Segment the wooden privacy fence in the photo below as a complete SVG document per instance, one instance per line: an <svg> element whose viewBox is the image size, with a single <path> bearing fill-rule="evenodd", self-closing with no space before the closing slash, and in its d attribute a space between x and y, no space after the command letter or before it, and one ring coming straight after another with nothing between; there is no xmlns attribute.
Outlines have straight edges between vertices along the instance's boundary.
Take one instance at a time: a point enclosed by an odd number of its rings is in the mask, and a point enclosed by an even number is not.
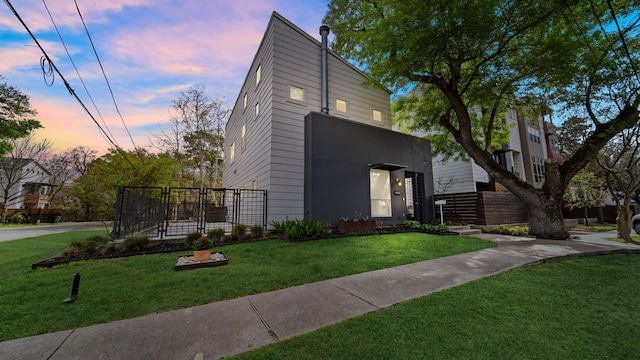
<svg viewBox="0 0 640 360"><path fill-rule="evenodd" d="M527 210L523 203L510 192L500 192L481 191L477 192L473 192L439 195L435 195L435 200L446 200L446 204L442 208L445 220L455 222L480 225L492 225L528 222L528 215ZM436 207L437 218L439 218L439 206Z"/></svg>

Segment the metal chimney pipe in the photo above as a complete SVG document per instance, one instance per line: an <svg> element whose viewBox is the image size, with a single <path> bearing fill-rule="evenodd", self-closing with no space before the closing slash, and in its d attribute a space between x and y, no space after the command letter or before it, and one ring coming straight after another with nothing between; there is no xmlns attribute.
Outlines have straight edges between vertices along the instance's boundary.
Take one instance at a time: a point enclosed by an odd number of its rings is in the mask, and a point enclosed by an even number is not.
<svg viewBox="0 0 640 360"><path fill-rule="evenodd" d="M328 96L328 62L327 58L328 48L328 35L330 30L328 26L323 25L320 27L321 43L321 61L322 65L321 86L321 113L329 115Z"/></svg>

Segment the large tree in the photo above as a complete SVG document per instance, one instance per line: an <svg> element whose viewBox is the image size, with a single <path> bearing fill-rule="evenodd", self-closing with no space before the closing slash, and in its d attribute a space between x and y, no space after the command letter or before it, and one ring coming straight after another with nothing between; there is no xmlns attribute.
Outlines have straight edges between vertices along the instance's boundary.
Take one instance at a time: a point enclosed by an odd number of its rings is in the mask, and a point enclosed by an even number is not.
<svg viewBox="0 0 640 360"><path fill-rule="evenodd" d="M153 154L139 147L134 151L127 152L112 149L109 153L98 158L89 163L84 174L73 182L74 195L100 212L105 219L112 218L114 211L118 186L161 187L170 187L176 185L171 175L175 172L176 162L165 155L159 155Z"/></svg>
<svg viewBox="0 0 640 360"><path fill-rule="evenodd" d="M28 136L33 130L42 127L39 121L34 118L37 114L36 110L32 108L28 96L24 94L18 89L1 80L5 79L0 75L0 156L4 156L11 151L11 141Z"/></svg>
<svg viewBox="0 0 640 360"><path fill-rule="evenodd" d="M414 88L410 95L397 105L399 111L430 132L448 134L474 161L525 203L529 214L531 232L541 238L565 239L569 237L562 218L563 196L570 181L600 150L614 135L638 122L638 78L636 64L640 40L637 24L640 4L627 1L615 1L604 3L557 0L537 1L486 0L482 1L443 0L426 2L417 0L395 1L331 0L325 22L334 30L333 50L361 64L378 82L395 90ZM545 106L582 115L595 124L595 130L565 162L545 161L545 180L541 189L522 181L492 159L493 137L503 109L511 106L528 94L543 98ZM540 105L530 101L526 105L530 108Z"/></svg>
<svg viewBox="0 0 640 360"><path fill-rule="evenodd" d="M195 86L182 93L171 103L171 127L162 130L160 134L155 135L157 148L177 161L180 170L176 178L180 186L215 187L219 184L223 158L222 150L224 139L224 130L230 110L224 103L224 98L211 98L206 95L204 86Z"/></svg>

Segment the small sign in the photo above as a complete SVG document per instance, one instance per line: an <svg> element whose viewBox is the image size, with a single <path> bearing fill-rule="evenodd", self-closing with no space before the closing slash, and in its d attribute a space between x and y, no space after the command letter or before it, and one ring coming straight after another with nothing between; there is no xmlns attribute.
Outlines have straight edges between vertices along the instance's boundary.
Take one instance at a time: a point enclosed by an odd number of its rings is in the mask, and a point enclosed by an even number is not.
<svg viewBox="0 0 640 360"><path fill-rule="evenodd" d="M437 200L436 202L435 200L435 205L446 205L446 200Z"/></svg>
<svg viewBox="0 0 640 360"><path fill-rule="evenodd" d="M394 195L396 196L400 196L401 194L401 192L399 191L394 191Z"/></svg>

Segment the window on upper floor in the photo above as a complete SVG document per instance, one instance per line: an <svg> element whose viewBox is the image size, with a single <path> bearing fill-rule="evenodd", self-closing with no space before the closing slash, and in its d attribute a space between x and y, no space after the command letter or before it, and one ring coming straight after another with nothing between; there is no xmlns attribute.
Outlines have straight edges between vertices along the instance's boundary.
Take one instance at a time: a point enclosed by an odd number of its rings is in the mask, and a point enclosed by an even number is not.
<svg viewBox="0 0 640 360"><path fill-rule="evenodd" d="M528 127L528 130L529 140L535 143L540 144L541 144L541 139L540 132L539 130Z"/></svg>
<svg viewBox="0 0 640 360"><path fill-rule="evenodd" d="M260 110L259 103L256 103L255 108L255 117L257 118L259 116Z"/></svg>
<svg viewBox="0 0 640 360"><path fill-rule="evenodd" d="M336 111L342 113L347 113L347 101L345 100L340 99L336 99Z"/></svg>
<svg viewBox="0 0 640 360"><path fill-rule="evenodd" d="M252 184L252 188L253 190L257 190L257 180L253 180Z"/></svg>
<svg viewBox="0 0 640 360"><path fill-rule="evenodd" d="M243 110L246 109L247 105L248 98L246 93L245 92L243 99Z"/></svg>
<svg viewBox="0 0 640 360"><path fill-rule="evenodd" d="M292 100L302 102L306 101L305 100L305 96L304 89L300 87L293 85L289 85L289 99Z"/></svg>
<svg viewBox="0 0 640 360"><path fill-rule="evenodd" d="M373 109L375 110L372 110L372 117L374 121L378 122L382 122L382 115L381 111L377 110Z"/></svg>
<svg viewBox="0 0 640 360"><path fill-rule="evenodd" d="M256 86L260 83L261 79L261 65L258 65L257 69L256 70Z"/></svg>
<svg viewBox="0 0 640 360"><path fill-rule="evenodd" d="M235 159L235 142L232 142L230 146L230 150L229 159L230 163L233 163Z"/></svg>
<svg viewBox="0 0 640 360"><path fill-rule="evenodd" d="M242 128L241 129L241 151L244 151L246 146L246 124L243 124Z"/></svg>

